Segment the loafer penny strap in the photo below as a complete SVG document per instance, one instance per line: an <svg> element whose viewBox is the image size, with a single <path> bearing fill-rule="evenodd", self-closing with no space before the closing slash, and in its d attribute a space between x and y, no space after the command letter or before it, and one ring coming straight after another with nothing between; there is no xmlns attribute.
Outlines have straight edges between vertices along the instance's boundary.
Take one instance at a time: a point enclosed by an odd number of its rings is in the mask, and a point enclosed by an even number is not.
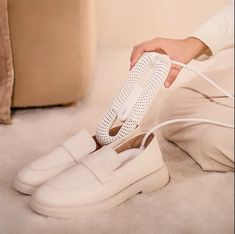
<svg viewBox="0 0 235 234"><path fill-rule="evenodd" d="M80 162L80 160L89 154L96 150L96 144L93 138L87 131L83 130L82 130L77 133L77 134L73 136L62 144L61 145L66 151L75 161Z"/></svg>
<svg viewBox="0 0 235 234"><path fill-rule="evenodd" d="M112 180L112 179L114 175L114 170L118 168L121 164L118 155L112 148L108 146L103 146L100 150L95 152L81 161L82 164L103 184L105 184Z"/></svg>

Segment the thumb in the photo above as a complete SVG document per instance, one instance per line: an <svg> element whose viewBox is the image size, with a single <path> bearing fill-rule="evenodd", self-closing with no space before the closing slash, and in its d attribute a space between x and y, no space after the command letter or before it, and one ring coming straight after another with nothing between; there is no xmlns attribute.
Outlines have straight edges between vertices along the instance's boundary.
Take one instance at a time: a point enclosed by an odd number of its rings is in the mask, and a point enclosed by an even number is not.
<svg viewBox="0 0 235 234"><path fill-rule="evenodd" d="M178 75L181 70L181 67L173 65L172 66L170 70L169 74L164 84L165 87L168 88L173 84L176 79Z"/></svg>

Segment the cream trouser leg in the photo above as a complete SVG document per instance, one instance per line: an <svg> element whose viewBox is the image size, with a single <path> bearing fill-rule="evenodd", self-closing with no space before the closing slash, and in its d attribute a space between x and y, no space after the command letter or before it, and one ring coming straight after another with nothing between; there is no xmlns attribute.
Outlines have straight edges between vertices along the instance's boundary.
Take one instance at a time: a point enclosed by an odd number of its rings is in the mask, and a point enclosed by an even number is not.
<svg viewBox="0 0 235 234"><path fill-rule="evenodd" d="M204 170L217 171L234 171L234 133L233 129L223 127L209 124L199 123L181 123L179 124L170 125L162 129L164 137L173 142L189 154ZM233 101L226 97L205 81L198 77L196 77L183 87L178 88L163 104L163 107L160 118L161 122L169 119L191 117L205 118L226 123L232 124L234 117ZM206 75L218 84L231 93L233 93L234 81L233 67L223 70L208 72Z"/></svg>

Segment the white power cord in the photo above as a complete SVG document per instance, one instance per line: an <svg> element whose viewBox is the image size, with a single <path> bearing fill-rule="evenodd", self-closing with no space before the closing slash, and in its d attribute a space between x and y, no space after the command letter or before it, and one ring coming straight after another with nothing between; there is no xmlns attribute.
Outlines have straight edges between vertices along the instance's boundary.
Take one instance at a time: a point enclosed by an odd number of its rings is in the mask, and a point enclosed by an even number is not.
<svg viewBox="0 0 235 234"><path fill-rule="evenodd" d="M213 124L229 128L234 128L234 125L227 124L211 120L200 118L181 118L177 119L173 119L166 121L163 122L155 126L148 131L145 135L142 141L141 146L140 148L143 149L146 142L146 141L151 134L155 131L159 129L168 125L174 124L176 123L189 122L204 123Z"/></svg>
<svg viewBox="0 0 235 234"><path fill-rule="evenodd" d="M232 125L215 121L201 118L180 118L178 119L174 119L168 120L164 122L160 123L152 128L146 133L144 138L143 139L141 144L140 149L144 149L144 148L146 141L151 134L155 131L161 128L172 124L186 122L205 123L217 125L229 128L234 128L234 125ZM202 73L195 70L191 67L188 65L169 59L166 59L173 64L181 66L191 71L207 81L217 89L223 93L225 95L233 100L234 100L234 96L222 88L203 74Z"/></svg>
<svg viewBox="0 0 235 234"><path fill-rule="evenodd" d="M204 79L217 89L221 92L226 96L234 100L234 96L222 88L217 84L210 79L205 75L202 73L198 71L197 71L190 66L183 63L178 62L174 60L168 59L167 60L173 64L178 65L182 67L186 68L199 76Z"/></svg>

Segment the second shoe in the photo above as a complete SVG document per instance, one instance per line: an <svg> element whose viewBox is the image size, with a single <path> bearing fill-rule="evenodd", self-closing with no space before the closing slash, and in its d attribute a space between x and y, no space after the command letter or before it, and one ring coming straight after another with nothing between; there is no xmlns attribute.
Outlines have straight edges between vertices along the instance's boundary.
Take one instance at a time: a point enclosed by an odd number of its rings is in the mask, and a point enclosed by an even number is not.
<svg viewBox="0 0 235 234"><path fill-rule="evenodd" d="M97 146L94 138L85 130L81 130L75 135L63 143L58 147L48 154L35 160L25 167L18 172L14 181L14 188L20 192L26 194L31 194L40 186L48 180L74 165L90 153L96 150Z"/></svg>

